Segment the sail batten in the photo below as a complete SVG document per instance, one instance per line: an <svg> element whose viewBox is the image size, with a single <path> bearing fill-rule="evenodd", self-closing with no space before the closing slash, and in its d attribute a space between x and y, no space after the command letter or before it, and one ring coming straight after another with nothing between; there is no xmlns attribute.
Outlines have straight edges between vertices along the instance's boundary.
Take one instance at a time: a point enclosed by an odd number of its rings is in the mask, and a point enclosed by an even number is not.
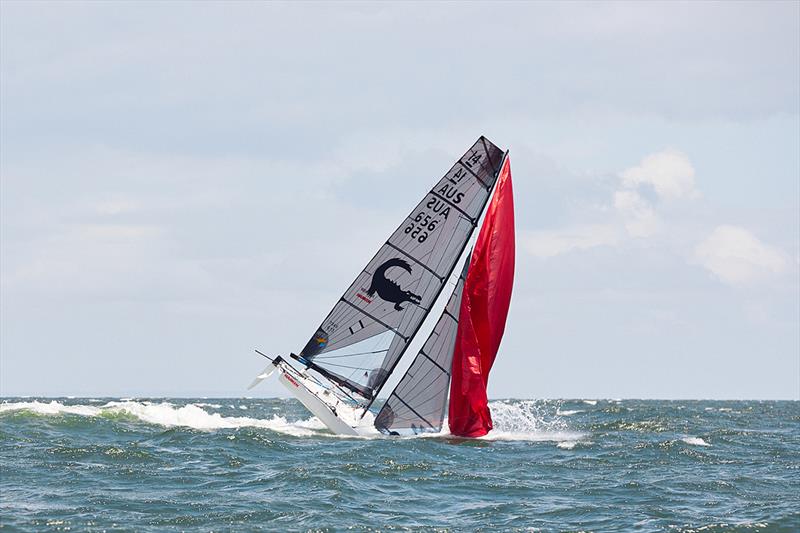
<svg viewBox="0 0 800 533"><path fill-rule="evenodd" d="M397 397L398 400L417 416L420 420L424 422L430 427L436 430L436 426L427 420L424 416L420 414L412 407L401 398Z"/></svg>
<svg viewBox="0 0 800 533"><path fill-rule="evenodd" d="M384 322L361 309L355 304L344 298L340 300L358 310L362 313L367 317L384 326L388 330L392 331L396 334L402 338L407 340L407 337L403 335L398 331L394 328L384 323ZM351 334L354 333L351 325ZM362 323L362 329L363 327L363 321Z"/></svg>
<svg viewBox="0 0 800 533"><path fill-rule="evenodd" d="M353 282L300 353L311 369L336 376L338 384L368 400L367 409L389 377L443 289L477 224L497 177L494 161L501 159L502 151L482 136L473 145L423 198L414 210L409 214ZM314 361L315 356L329 353L353 370L347 376L328 368L324 358Z"/></svg>
<svg viewBox="0 0 800 533"><path fill-rule="evenodd" d="M431 194L438 198L453 208L464 216L468 220L472 222L473 226L476 224L476 218L471 216L455 204L451 202L445 197L438 193L431 190Z"/></svg>
<svg viewBox="0 0 800 533"><path fill-rule="evenodd" d="M403 255L405 257L409 259L429 272L439 279L444 281L444 277L438 274L433 270L421 261L409 253L397 247L389 242L385 244Z"/></svg>
<svg viewBox="0 0 800 533"><path fill-rule="evenodd" d="M440 365L436 360L432 358L422 350L421 349L419 353L427 359L443 372L449 376L450 372Z"/></svg>

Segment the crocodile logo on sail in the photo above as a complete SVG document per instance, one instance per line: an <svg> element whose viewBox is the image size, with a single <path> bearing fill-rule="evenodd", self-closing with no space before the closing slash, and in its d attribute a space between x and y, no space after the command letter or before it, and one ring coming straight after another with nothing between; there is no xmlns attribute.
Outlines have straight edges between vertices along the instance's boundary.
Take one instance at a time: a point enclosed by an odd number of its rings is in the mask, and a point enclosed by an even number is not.
<svg viewBox="0 0 800 533"><path fill-rule="evenodd" d="M377 292L378 296L384 300L395 304L394 309L400 311L404 309L400 304L406 302L410 302L419 306L421 300L421 296L407 290L403 290L396 282L388 279L384 275L389 268L396 267L401 268L410 274L412 271L411 266L404 260L397 258L392 258L385 262L375 270L370 287L367 292L368 296L373 296Z"/></svg>

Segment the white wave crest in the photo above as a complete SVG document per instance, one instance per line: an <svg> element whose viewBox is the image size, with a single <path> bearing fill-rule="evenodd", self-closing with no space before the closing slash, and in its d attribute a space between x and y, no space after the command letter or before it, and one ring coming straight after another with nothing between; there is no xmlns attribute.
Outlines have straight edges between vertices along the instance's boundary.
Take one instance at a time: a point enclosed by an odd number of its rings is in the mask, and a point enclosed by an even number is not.
<svg viewBox="0 0 800 533"><path fill-rule="evenodd" d="M712 445L708 443L703 439L699 437L685 437L680 440L685 443L690 445L701 446L705 446L707 447Z"/></svg>
<svg viewBox="0 0 800 533"><path fill-rule="evenodd" d="M0 413L21 410L27 410L35 413L44 415L73 414L84 416L97 416L100 412L100 408L95 406L83 405L64 405L56 401L52 401L48 403L34 401L32 402L6 402L0 403Z"/></svg>
<svg viewBox="0 0 800 533"><path fill-rule="evenodd" d="M67 405L54 401L47 403L34 401L30 402L0 403L0 413L21 410L25 410L44 415L73 414L82 416L93 417L109 414L127 414L147 423L169 427L184 427L200 430L230 429L248 427L264 428L296 436L304 436L316 434L318 430L324 430L324 425L314 417L291 423L281 416L274 416L270 419L261 419L246 417L228 417L215 413L209 413L197 404L178 406L166 402L158 403L129 401L109 402L102 406L78 405Z"/></svg>

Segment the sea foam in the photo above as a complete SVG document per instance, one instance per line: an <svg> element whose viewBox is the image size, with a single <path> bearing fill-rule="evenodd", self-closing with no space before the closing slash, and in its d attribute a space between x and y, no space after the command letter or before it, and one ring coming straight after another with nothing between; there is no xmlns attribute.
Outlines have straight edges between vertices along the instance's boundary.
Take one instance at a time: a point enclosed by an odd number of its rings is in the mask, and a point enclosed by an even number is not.
<svg viewBox="0 0 800 533"><path fill-rule="evenodd" d="M297 436L311 435L324 428L323 424L314 417L296 422L289 422L286 418L276 415L269 419L262 419L246 417L228 417L206 411L198 405L192 403L180 406L165 402L158 403L133 401L111 401L102 406L84 405L65 405L57 401L52 401L48 403L36 401L30 402L13 402L0 404L0 414L8 412L25 410L42 415L52 415L69 414L92 417L114 414L127 414L147 423L167 427L184 427L205 431L249 427L259 427Z"/></svg>
<svg viewBox="0 0 800 533"><path fill-rule="evenodd" d="M685 443L690 445L701 446L705 446L707 447L712 445L708 443L703 439L699 437L685 437L680 440Z"/></svg>

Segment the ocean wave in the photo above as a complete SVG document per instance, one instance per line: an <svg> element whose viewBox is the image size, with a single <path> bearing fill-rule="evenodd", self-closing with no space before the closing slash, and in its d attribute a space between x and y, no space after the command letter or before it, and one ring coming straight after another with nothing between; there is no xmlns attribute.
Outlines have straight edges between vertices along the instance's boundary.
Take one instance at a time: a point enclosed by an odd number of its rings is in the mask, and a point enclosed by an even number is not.
<svg viewBox="0 0 800 533"><path fill-rule="evenodd" d="M553 442L557 443L570 442L576 443L584 439L589 435L584 433L571 431L545 431L523 432L507 432L494 430L485 436L479 437L481 440L496 441L516 441L539 442Z"/></svg>
<svg viewBox="0 0 800 533"><path fill-rule="evenodd" d="M71 414L86 416L96 416L100 414L100 408L95 406L85 405L65 405L56 401L52 401L48 403L36 401L30 402L5 402L0 404L0 414L10 412L22 410L32 412L39 415L48 415Z"/></svg>
<svg viewBox="0 0 800 533"><path fill-rule="evenodd" d="M699 437L685 437L680 440L685 443L690 445L710 447L711 445L703 439Z"/></svg>
<svg viewBox="0 0 800 533"><path fill-rule="evenodd" d="M800 426L800 402L624 401L636 411L610 411L614 404L600 398L596 407L586 407L581 400L491 400L495 430L487 439L459 439L442 433L431 438L380 436L370 440L333 436L294 399L190 398L139 397L135 402L106 397L76 398L0 398L0 484L3 524L14 531L119 529L119 524L144 533L168 530L254 530L268 523L303 530L375 529L432 529L504 531L512 528L549 531L654 531L697 533L797 531L800 501L793 490L799 470ZM144 418L166 424L181 422L203 427L242 428L201 430L150 424ZM364 505L364 494L374 494L375 505ZM560 411L580 409L586 412L566 417ZM278 432L284 423L299 437ZM735 421L720 408L736 409Z"/></svg>
<svg viewBox="0 0 800 533"><path fill-rule="evenodd" d="M204 431L251 427L267 429L294 436L317 436L340 437L330 433L319 419L312 417L291 422L277 413L270 418L258 418L238 416L227 416L206 410L221 408L220 404L201 402L178 405L167 402L157 402L128 400L110 401L103 405L65 404L55 400L48 402L32 401L0 403L0 414L24 411L43 416L72 415L87 417L128 417L145 423L167 427L182 427ZM559 402L537 401L530 400L516 401L501 400L489 402L495 428L482 440L548 442L577 442L587 435L569 430L566 424L558 415L571 412L559 413ZM445 419L441 433L418 435L426 437L450 437ZM376 430L374 434L360 436L359 438L383 438ZM238 409L247 408L239 404Z"/></svg>
<svg viewBox="0 0 800 533"><path fill-rule="evenodd" d="M312 435L324 429L324 425L314 417L296 422L289 422L286 418L276 415L269 419L262 419L246 417L228 417L215 413L209 413L197 404L188 404L180 406L165 402L159 403L131 401L111 401L102 406L82 405L66 405L57 401L45 402L34 401L32 402L12 402L0 404L0 414L18 411L27 411L40 415L60 415L67 414L91 417L99 417L113 415L128 415L146 423L168 427L185 427L198 430L210 431L220 429L231 429L247 427L258 427L296 436Z"/></svg>

